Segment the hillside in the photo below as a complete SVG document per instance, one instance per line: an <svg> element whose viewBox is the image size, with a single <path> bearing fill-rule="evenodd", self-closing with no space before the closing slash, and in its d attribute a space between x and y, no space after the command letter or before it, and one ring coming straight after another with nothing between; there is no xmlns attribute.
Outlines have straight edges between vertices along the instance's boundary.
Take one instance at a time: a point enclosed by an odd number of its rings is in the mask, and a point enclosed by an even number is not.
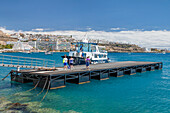
<svg viewBox="0 0 170 113"><path fill-rule="evenodd" d="M146 51L142 48L134 44L126 44L114 43L111 43L107 44L98 44L101 46L105 46L107 51L110 52L144 52Z"/></svg>
<svg viewBox="0 0 170 113"><path fill-rule="evenodd" d="M0 41L6 41L4 42L9 41L18 41L18 39L12 38L8 35L4 33L1 31L0 32Z"/></svg>

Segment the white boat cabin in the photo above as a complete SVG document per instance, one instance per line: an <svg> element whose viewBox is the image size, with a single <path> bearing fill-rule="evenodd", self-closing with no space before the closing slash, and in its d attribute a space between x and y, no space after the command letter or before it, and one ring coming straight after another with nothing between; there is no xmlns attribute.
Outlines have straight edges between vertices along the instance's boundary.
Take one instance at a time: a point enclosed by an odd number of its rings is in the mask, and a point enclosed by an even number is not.
<svg viewBox="0 0 170 113"><path fill-rule="evenodd" d="M98 46L97 43L89 43L88 40L84 39L86 40L84 40L81 42L74 43L72 44L76 47L72 50L70 50L69 55L70 56L72 56L74 58L78 58L82 60L88 57L88 55L91 60L91 63L95 64L96 63L106 63L108 62L107 51L105 50L105 46Z"/></svg>

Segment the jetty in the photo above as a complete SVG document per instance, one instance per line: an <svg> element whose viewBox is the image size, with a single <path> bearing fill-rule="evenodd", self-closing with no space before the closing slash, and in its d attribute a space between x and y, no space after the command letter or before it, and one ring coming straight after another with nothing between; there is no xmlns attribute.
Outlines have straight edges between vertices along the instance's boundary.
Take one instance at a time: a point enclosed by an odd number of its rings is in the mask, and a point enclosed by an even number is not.
<svg viewBox="0 0 170 113"><path fill-rule="evenodd" d="M123 62L117 62L101 64L94 64L90 65L90 69L88 70L86 70L85 65L80 65L76 66L75 65L73 70L63 70L63 68L62 67L58 67L53 70L41 69L32 69L16 71L15 70L11 70L10 74L11 78L11 81L14 81L22 83L27 83L32 82L34 86L37 86L43 88L50 89L54 89L61 88L65 87L67 82L79 84L89 83L91 79L105 80L110 78L108 77L121 77L126 74L128 75L132 75L137 73L138 72L142 73L143 72L156 70L162 69L163 64L161 63L163 62L149 62L129 61L125 61Z"/></svg>
<svg viewBox="0 0 170 113"><path fill-rule="evenodd" d="M73 69L64 70L63 67L55 67L55 61L53 60L26 57L16 56L5 55L1 54L0 57L0 66L9 67L17 67L17 69L15 70L11 70L8 75L4 78L1 80L3 80L8 76L10 75L11 79L11 81L14 81L22 83L28 83L32 82L35 87L40 87L44 89L55 89L65 87L67 82L79 84L89 83L91 79L104 80L109 79L109 77L121 77L126 74L128 75L132 75L137 73L138 72L142 73L143 72L156 70L162 69L164 63L160 62L151 62L131 61L125 61L119 62L105 63L91 64L89 70L86 69L85 65L75 65ZM20 71L20 67L24 68L26 69L21 70Z"/></svg>

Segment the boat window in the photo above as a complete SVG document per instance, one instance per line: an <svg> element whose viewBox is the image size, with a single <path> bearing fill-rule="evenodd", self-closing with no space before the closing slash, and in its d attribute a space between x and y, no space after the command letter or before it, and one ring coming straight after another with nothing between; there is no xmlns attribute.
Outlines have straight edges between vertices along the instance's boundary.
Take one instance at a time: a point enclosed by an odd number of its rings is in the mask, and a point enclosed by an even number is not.
<svg viewBox="0 0 170 113"><path fill-rule="evenodd" d="M83 47L88 47L88 44L83 44Z"/></svg>
<svg viewBox="0 0 170 113"><path fill-rule="evenodd" d="M91 52L91 45L93 44L88 44L88 52Z"/></svg>
<svg viewBox="0 0 170 113"><path fill-rule="evenodd" d="M88 52L88 44L83 44L83 49L81 49L85 52Z"/></svg>
<svg viewBox="0 0 170 113"><path fill-rule="evenodd" d="M86 58L86 53L84 53L84 57Z"/></svg>
<svg viewBox="0 0 170 113"><path fill-rule="evenodd" d="M95 58L98 58L98 54L95 54Z"/></svg>
<svg viewBox="0 0 170 113"><path fill-rule="evenodd" d="M96 52L96 47L95 46L91 46L91 52Z"/></svg>
<svg viewBox="0 0 170 113"><path fill-rule="evenodd" d="M106 49L105 51L105 47L98 47L99 49L100 54L101 53L105 53Z"/></svg>

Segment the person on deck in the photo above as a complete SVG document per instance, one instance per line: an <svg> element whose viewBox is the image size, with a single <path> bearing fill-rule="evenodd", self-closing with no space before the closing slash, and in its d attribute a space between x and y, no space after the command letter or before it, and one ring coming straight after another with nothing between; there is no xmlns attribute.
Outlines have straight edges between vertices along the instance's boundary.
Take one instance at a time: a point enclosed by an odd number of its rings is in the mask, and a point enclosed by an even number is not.
<svg viewBox="0 0 170 113"><path fill-rule="evenodd" d="M83 45L80 45L80 51L84 50L83 49Z"/></svg>
<svg viewBox="0 0 170 113"><path fill-rule="evenodd" d="M78 45L76 43L76 51L78 51Z"/></svg>
<svg viewBox="0 0 170 113"><path fill-rule="evenodd" d="M74 69L73 68L73 62L74 58L73 60L72 55L70 59L69 58L70 70Z"/></svg>
<svg viewBox="0 0 170 113"><path fill-rule="evenodd" d="M65 56L64 54L65 58L63 58L64 69L66 70L67 68L67 64L68 60L66 54Z"/></svg>
<svg viewBox="0 0 170 113"><path fill-rule="evenodd" d="M82 58L84 58L84 52L82 50Z"/></svg>
<svg viewBox="0 0 170 113"><path fill-rule="evenodd" d="M90 61L91 63L89 56L86 58L86 69L89 69Z"/></svg>

